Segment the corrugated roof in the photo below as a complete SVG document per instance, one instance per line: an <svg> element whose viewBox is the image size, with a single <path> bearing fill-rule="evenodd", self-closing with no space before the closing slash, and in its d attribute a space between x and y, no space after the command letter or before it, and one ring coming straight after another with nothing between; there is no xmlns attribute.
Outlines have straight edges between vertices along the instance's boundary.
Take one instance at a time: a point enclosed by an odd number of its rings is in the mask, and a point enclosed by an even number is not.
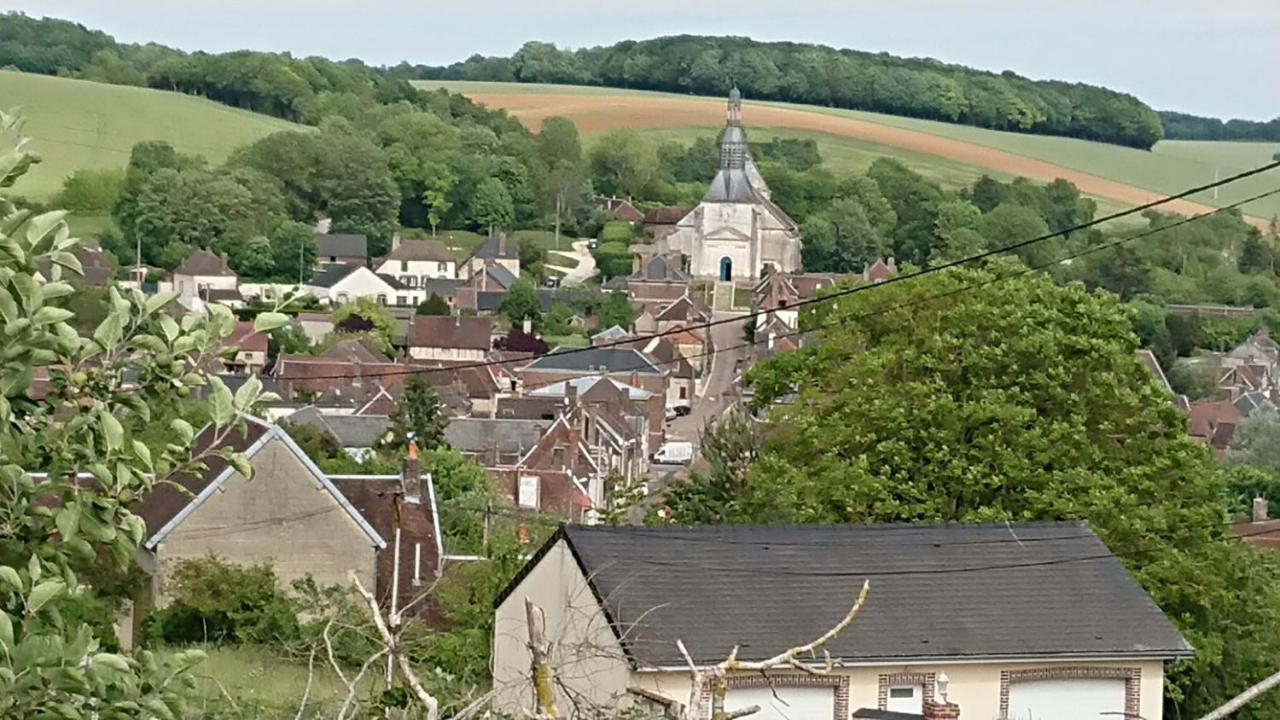
<svg viewBox="0 0 1280 720"><path fill-rule="evenodd" d="M758 660L820 636L846 614L864 580L871 581L867 603L852 625L825 646L833 657L849 661L907 661L914 658L1040 657L1047 656L1174 658L1189 655L1192 649L1144 591L1084 523L1050 522L1007 525L702 526L694 528L566 527L561 531L617 627L626 629L621 642L638 666L685 666L674 641L683 640L696 662L716 662L740 645L740 659Z"/></svg>

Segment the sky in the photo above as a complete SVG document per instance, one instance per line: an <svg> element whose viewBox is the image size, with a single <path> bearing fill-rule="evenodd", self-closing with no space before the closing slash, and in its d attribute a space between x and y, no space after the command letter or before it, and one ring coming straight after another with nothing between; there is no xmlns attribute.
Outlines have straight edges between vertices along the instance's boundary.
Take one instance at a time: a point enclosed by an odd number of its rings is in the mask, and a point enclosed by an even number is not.
<svg viewBox="0 0 1280 720"><path fill-rule="evenodd" d="M1280 3L1275 0L751 0L648 0L626 3L599 0L167 0L0 0L0 9L72 19L128 42L154 41L186 50L226 51L246 48L343 59L355 56L373 64L415 63L446 64L476 54L509 55L527 40L551 41L563 47L582 47L682 33L749 36L756 39L810 42L906 56L926 56L995 71L1012 70L1028 77L1088 82L1132 93L1154 107L1206 115L1264 120L1280 116Z"/></svg>

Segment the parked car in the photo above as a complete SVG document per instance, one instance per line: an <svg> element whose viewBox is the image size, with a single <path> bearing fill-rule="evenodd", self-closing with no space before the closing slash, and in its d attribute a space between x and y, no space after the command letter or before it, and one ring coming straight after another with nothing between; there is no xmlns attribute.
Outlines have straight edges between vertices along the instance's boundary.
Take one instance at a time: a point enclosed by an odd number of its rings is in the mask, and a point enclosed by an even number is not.
<svg viewBox="0 0 1280 720"><path fill-rule="evenodd" d="M662 445L652 458L653 462L659 464L677 464L686 465L691 462L694 452L693 444L689 442L669 442Z"/></svg>
<svg viewBox="0 0 1280 720"><path fill-rule="evenodd" d="M556 276L549 276L545 278L544 283L546 287L551 288L556 288L560 287L561 282L561 278Z"/></svg>
<svg viewBox="0 0 1280 720"><path fill-rule="evenodd" d="M692 407L685 405L680 406L676 406L672 409L677 417L684 417L690 415L692 411Z"/></svg>
<svg viewBox="0 0 1280 720"><path fill-rule="evenodd" d="M667 408L665 412L665 420L669 421L673 420L680 416L675 408Z"/></svg>
<svg viewBox="0 0 1280 720"><path fill-rule="evenodd" d="M588 241L588 246L589 250L594 250L598 249L599 245L599 239L593 238Z"/></svg>

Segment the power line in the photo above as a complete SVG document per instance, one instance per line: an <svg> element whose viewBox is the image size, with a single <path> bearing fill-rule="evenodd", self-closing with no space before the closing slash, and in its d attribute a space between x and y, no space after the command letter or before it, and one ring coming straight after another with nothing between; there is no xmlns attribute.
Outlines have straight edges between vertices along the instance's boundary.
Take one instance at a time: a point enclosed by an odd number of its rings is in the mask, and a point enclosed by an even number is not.
<svg viewBox="0 0 1280 720"><path fill-rule="evenodd" d="M1161 206L1168 203L1280 167L1280 160L1244 172L1125 210L1113 213L1061 230L1017 242L913 272L899 274L872 285L863 285L847 288L821 296L800 301L788 306L788 310L826 302L831 302L837 299L997 256L1055 238L1063 237L1114 220ZM440 367L413 367L362 374L338 373L291 377L275 376L277 380L307 380L373 378L404 375L452 372L466 369L495 367L527 361L527 357L472 362ZM758 311L744 315L685 325L656 333L610 341L587 347L562 349L553 354L557 357L622 346L632 346L690 330L708 329L720 325L750 321L771 311ZM1280 191L1276 190L1254 196L1183 220L1194 219L1237 208ZM1154 232L1179 226L1182 222L1156 228L1148 232Z"/></svg>

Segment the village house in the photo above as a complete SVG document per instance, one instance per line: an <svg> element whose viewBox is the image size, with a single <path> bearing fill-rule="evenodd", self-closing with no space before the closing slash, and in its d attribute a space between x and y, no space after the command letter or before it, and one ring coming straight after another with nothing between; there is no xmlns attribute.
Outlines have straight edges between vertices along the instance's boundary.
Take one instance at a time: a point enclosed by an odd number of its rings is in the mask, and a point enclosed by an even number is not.
<svg viewBox="0 0 1280 720"><path fill-rule="evenodd" d="M225 299L232 299L231 294L239 298L237 275L229 267L225 258L210 251L202 249L196 251L180 264L172 273L172 287L186 306L190 306L192 300L221 302Z"/></svg>
<svg viewBox="0 0 1280 720"><path fill-rule="evenodd" d="M518 282L518 277L505 266L490 261L460 284L454 291L454 303L459 309L493 312L500 303L506 292Z"/></svg>
<svg viewBox="0 0 1280 720"><path fill-rule="evenodd" d="M665 399L657 394L611 379L598 376L585 376L540 387L523 394L501 395L497 401L495 417L502 419L533 419L554 420L579 405L598 416L594 421L608 429L607 436L591 433L591 419L586 423L584 437L598 463L613 469L618 469L629 477L646 472L648 455L664 442ZM633 466L632 459L638 449L640 457Z"/></svg>
<svg viewBox="0 0 1280 720"><path fill-rule="evenodd" d="M690 331L682 330L671 335L639 338L622 346L639 351L656 366L665 370L668 378L666 401L668 407L691 407L696 393L698 380L711 358L710 348L706 345L687 345L684 351L677 344L677 340Z"/></svg>
<svg viewBox="0 0 1280 720"><path fill-rule="evenodd" d="M299 312L293 320L307 337L311 344L317 345L323 342L334 330L333 324L329 313L305 312Z"/></svg>
<svg viewBox="0 0 1280 720"><path fill-rule="evenodd" d="M589 375L604 376L667 398L668 407L686 403L673 400L668 394L670 382L668 371L637 350L631 348L613 347L595 347L591 348L558 348L526 365L517 369L517 374L524 389L528 391L544 386Z"/></svg>
<svg viewBox="0 0 1280 720"><path fill-rule="evenodd" d="M80 246L72 249L72 253L81 266L81 271L79 275L68 272L63 273L63 279L74 278L74 282L87 287L106 287L112 285L116 276L116 270L103 252L98 247ZM52 263L45 259L37 261L37 270L40 277L46 282L50 280ZM141 287L140 281L134 287Z"/></svg>
<svg viewBox="0 0 1280 720"><path fill-rule="evenodd" d="M531 559L495 602L493 669L496 712L516 716L529 708L531 693L526 597L544 611L560 705L569 718L586 718L590 707L620 708L638 702L681 708L690 700L691 678L679 641L696 664L710 666L735 654L742 661L757 661L821 638L847 614L865 580L870 584L865 603L850 625L818 651L830 653L833 668L827 671L821 655L799 657L800 667L729 674L726 710L759 704L759 720L876 718L1031 718L1054 720L1107 717L1163 718L1164 663L1192 657L1192 648L1086 524L1065 522L979 525L713 526L691 527L563 527ZM709 687L693 696L706 717Z"/></svg>
<svg viewBox="0 0 1280 720"><path fill-rule="evenodd" d="M406 286L393 276L376 273L363 265L347 264L327 265L313 276L310 285L310 293L322 302L334 306L341 305L359 298L374 298L379 304L403 307L414 307L421 303L423 297L421 289Z"/></svg>
<svg viewBox="0 0 1280 720"><path fill-rule="evenodd" d="M297 426L308 426L316 428L336 442L350 458L358 462L363 462L372 456L381 442L387 439L391 427L390 418L385 414L364 414L361 407L351 414L326 414L314 405L308 405L285 417L281 423L289 428Z"/></svg>
<svg viewBox="0 0 1280 720"><path fill-rule="evenodd" d="M690 291L691 277L681 269L682 259L679 254L663 255L648 255L652 250L650 246L633 245L633 273L625 278L618 278L611 281L606 285L625 289L630 299L634 302L643 304L664 303L674 301Z"/></svg>
<svg viewBox="0 0 1280 720"><path fill-rule="evenodd" d="M662 333L690 325L704 324L711 320L712 312L706 304L687 293L668 303L653 304L643 307L637 315L634 323L635 333L644 335Z"/></svg>
<svg viewBox="0 0 1280 720"><path fill-rule="evenodd" d="M608 471L596 461L582 434L585 414L579 409L560 416L542 431L530 449L511 463L485 463L486 470L497 492L505 497L519 512L551 514L570 522L592 521L591 512L602 504L605 496L604 481ZM494 420L495 423L527 421Z"/></svg>
<svg viewBox="0 0 1280 720"><path fill-rule="evenodd" d="M317 233L315 237L316 245L316 254L315 269L320 272L328 265L366 265L368 261L368 245L367 236L360 234L349 234Z"/></svg>
<svg viewBox="0 0 1280 720"><path fill-rule="evenodd" d="M636 209L628 199L613 197L598 196L593 199L593 206L596 210L612 214L616 219L631 223L643 221L645 216Z"/></svg>
<svg viewBox="0 0 1280 720"><path fill-rule="evenodd" d="M238 374L257 374L265 368L267 361L269 338L267 334L256 331L252 321L237 321L233 332L223 341L226 348L235 350L234 355L221 361L227 372Z"/></svg>
<svg viewBox="0 0 1280 720"><path fill-rule="evenodd" d="M538 440L555 419L499 419L472 417L451 419L445 431L445 438L449 445L485 468L514 465L537 444Z"/></svg>
<svg viewBox="0 0 1280 720"><path fill-rule="evenodd" d="M459 269L459 278L468 280L481 272L487 267L495 265L503 267L513 276L519 278L521 270L519 254L517 243L509 242L506 234L499 231L491 235L474 250Z"/></svg>
<svg viewBox="0 0 1280 720"><path fill-rule="evenodd" d="M444 279L453 280L457 275L457 261L452 252L443 243L427 240L396 240L390 253L376 264L376 273L395 277L402 285L412 288L425 288L430 280Z"/></svg>
<svg viewBox="0 0 1280 720"><path fill-rule="evenodd" d="M492 346L493 323L489 318L454 316L415 316L409 327L407 349L409 357L414 360L458 362L484 362Z"/></svg>

